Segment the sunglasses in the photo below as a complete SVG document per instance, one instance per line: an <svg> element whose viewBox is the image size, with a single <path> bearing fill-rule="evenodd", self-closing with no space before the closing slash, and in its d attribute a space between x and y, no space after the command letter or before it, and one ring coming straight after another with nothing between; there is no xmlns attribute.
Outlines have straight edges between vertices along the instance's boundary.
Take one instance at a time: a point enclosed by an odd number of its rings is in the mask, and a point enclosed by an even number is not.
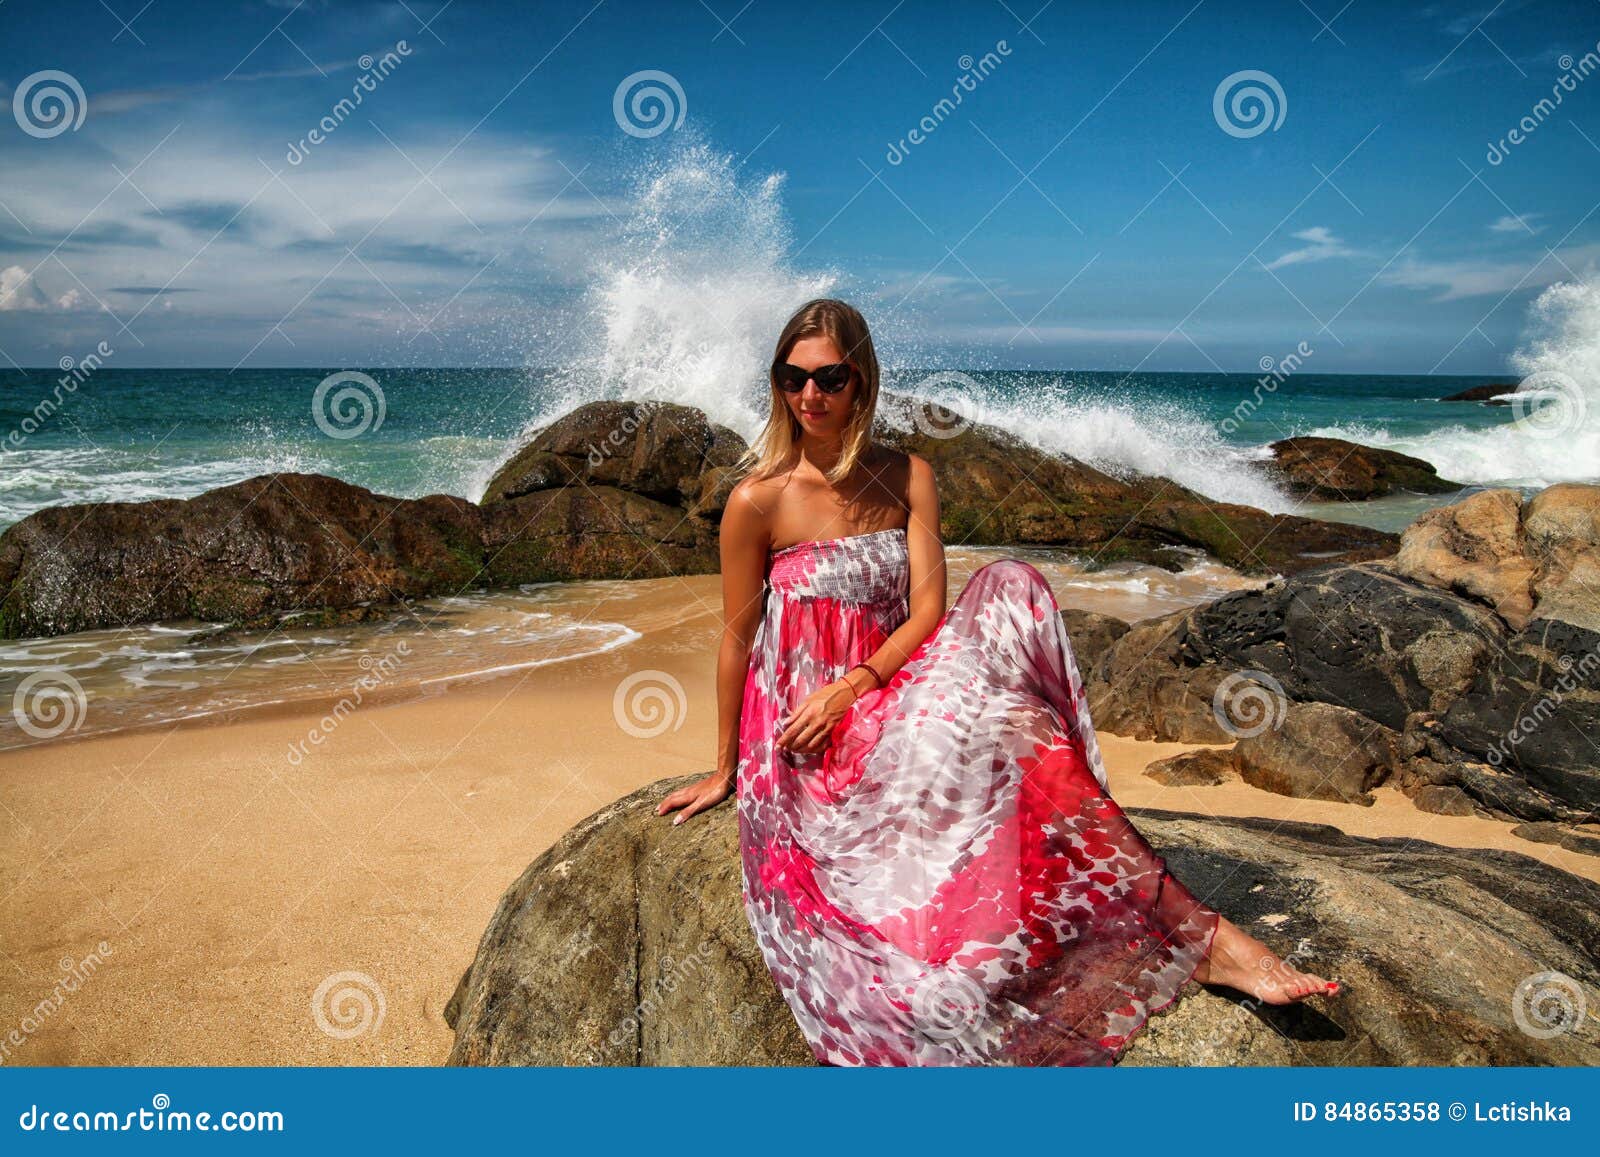
<svg viewBox="0 0 1600 1157"><path fill-rule="evenodd" d="M789 393L800 393L808 380L814 380L820 391L829 394L836 394L844 389L852 374L852 366L848 363L838 363L807 370L786 362L776 362L771 369L775 384L782 390Z"/></svg>

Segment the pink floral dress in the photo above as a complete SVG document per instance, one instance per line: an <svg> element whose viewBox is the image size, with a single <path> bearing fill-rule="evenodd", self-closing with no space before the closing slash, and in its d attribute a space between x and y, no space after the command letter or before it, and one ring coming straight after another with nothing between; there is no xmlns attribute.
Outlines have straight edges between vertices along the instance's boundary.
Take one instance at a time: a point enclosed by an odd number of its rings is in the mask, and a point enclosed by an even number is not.
<svg viewBox="0 0 1600 1157"><path fill-rule="evenodd" d="M775 745L785 716L810 693L870 656L909 614L909 565L903 529L794 544L773 552L743 699L737 791L744 906L764 959L819 1062L837 1065L1101 1065L1113 1063L1150 1014L1172 1002L1208 951L1220 917L1184 888L1111 798L1081 681L1052 590L1036 567L1004 558L975 573L936 627L886 685L853 703L822 754L798 754Z"/></svg>

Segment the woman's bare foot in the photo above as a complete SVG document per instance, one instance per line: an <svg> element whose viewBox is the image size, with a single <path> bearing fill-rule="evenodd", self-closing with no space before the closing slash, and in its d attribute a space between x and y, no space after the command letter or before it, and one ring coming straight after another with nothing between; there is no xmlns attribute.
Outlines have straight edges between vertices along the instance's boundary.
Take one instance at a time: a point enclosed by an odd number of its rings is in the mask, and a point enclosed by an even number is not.
<svg viewBox="0 0 1600 1157"><path fill-rule="evenodd" d="M1221 984L1243 991L1267 1003L1288 1004L1312 995L1336 995L1340 989L1339 983L1292 967L1260 941L1250 936L1226 918L1221 918L1209 953L1193 976L1202 983Z"/></svg>

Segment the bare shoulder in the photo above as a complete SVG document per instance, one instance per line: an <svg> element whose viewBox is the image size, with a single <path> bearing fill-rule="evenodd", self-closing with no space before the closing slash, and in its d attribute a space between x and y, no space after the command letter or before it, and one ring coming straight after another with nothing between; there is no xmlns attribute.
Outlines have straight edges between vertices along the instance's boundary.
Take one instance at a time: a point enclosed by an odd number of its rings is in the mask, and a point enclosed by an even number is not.
<svg viewBox="0 0 1600 1157"><path fill-rule="evenodd" d="M912 452L897 452L904 460L903 467L907 493L914 496L920 493L924 495L936 489L936 480L932 466L924 457Z"/></svg>
<svg viewBox="0 0 1600 1157"><path fill-rule="evenodd" d="M724 539L732 535L759 541L767 536L782 480L774 477L760 478L746 476L738 481L731 490L726 501L721 520L721 531Z"/></svg>
<svg viewBox="0 0 1600 1157"><path fill-rule="evenodd" d="M761 478L748 475L740 479L733 487L727 500L727 509L738 507L741 513L753 513L770 514L784 485L784 476L780 474Z"/></svg>

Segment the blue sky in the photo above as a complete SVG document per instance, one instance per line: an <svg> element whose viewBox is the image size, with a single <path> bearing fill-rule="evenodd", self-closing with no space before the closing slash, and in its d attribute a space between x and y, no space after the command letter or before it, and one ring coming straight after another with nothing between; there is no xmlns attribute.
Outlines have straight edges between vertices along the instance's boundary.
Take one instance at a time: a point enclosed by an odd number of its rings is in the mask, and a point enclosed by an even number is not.
<svg viewBox="0 0 1600 1157"><path fill-rule="evenodd" d="M551 364L595 317L596 290L648 249L650 175L715 171L706 222L680 222L660 261L714 278L753 261L751 307L777 312L821 279L926 361L1025 367L1251 371L1307 342L1320 372L1502 373L1540 288L1592 274L1600 249L1600 76L1578 76L1600 39L1600 4L1530 0L1414 5L1335 0L1100 5L1020 2L780 4L770 0L638 4L239 0L8 0L0 23L0 364L50 365L107 341L122 366ZM683 94L671 129L618 120L614 101L625 77L664 72ZM1218 118L1215 98L1226 77L1265 72L1282 95L1275 129ZM81 125L61 131L25 99L54 84L43 72L65 73L83 92ZM289 154L366 76L371 90L293 163ZM1529 116L1534 127L1491 163L1489 149ZM1535 110L1568 77L1559 107ZM387 51L396 63L377 81L371 70Z"/></svg>

